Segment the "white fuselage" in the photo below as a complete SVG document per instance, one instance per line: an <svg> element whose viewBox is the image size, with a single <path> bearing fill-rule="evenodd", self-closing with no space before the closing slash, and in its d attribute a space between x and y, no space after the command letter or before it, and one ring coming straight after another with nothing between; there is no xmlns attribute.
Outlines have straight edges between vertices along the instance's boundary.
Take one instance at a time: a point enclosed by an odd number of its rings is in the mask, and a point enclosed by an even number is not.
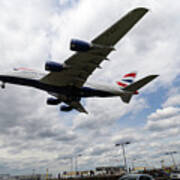
<svg viewBox="0 0 180 180"><path fill-rule="evenodd" d="M25 81L36 81L41 82L41 80L45 75L46 77L47 73L38 72L33 70L26 69L22 69L20 68L18 69L14 69L14 71L6 73L2 75L0 75L0 79L1 81L14 84L27 85L31 86L31 84L27 84L19 83L15 80L21 79ZM114 84L99 84L95 82L86 82L84 86L85 87L90 88L97 91L107 92L113 95L114 96L119 96L123 94L123 90L118 86L117 86ZM2 79L6 77L9 77L9 79L16 79L12 81L10 80L4 80ZM57 98L57 94L55 92L56 96ZM53 94L52 92L51 94Z"/></svg>
<svg viewBox="0 0 180 180"><path fill-rule="evenodd" d="M113 94L119 96L117 95L121 95L123 92L123 90L119 87L113 84L108 84L102 83L104 84L100 83L102 84L94 82L93 82L88 82L84 85L87 87L101 91L104 91L109 92Z"/></svg>

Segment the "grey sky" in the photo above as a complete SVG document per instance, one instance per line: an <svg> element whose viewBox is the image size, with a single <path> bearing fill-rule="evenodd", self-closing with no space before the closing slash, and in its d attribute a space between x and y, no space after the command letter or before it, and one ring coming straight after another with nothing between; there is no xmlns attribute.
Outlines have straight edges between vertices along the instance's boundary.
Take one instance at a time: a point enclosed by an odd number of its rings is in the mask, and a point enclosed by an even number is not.
<svg viewBox="0 0 180 180"><path fill-rule="evenodd" d="M151 10L116 47L117 51L110 55L111 61L102 63L103 69L95 71L89 80L109 83L113 83L120 78L123 74L133 70L138 70L138 78L148 74L160 74L159 78L140 92L140 95L134 98L131 104L125 105L118 98L102 99L89 99L83 102L90 114L86 115L73 112L69 114L59 112L59 107L47 107L46 102L47 94L31 88L8 85L5 90L0 90L0 155L0 169L1 173L11 172L20 174L31 173L34 167L39 172L44 173L47 167L55 174L60 171L69 170L70 164L68 157L73 157L80 153L84 155L78 159L80 169L94 168L98 165L112 165L122 163L121 151L114 147L115 143L130 139L133 143L127 147L128 161L137 156L140 164L145 160L149 160L151 164L159 166L162 158L166 160L166 164L171 163L166 156L163 156L163 152L169 150L178 150L180 145L179 138L180 126L179 119L179 84L178 80L179 72L179 30L180 2L176 0L172 1L168 0L151 1L147 0L142 1L136 0L113 0L109 1L99 0L82 0L73 2L67 1L35 0L24 1L20 0L1 0L0 5L0 53L1 64L0 71L10 70L15 67L24 66L44 71L44 63L50 57L54 60L62 62L72 54L69 49L70 38L78 38L86 40L90 40L116 21L133 8L141 6L147 7ZM157 101L158 105L150 103L155 93L162 97L162 90L166 92L163 102ZM178 154L175 159L180 160ZM115 157L119 156L119 162ZM159 107L154 110L154 106ZM129 120L126 124L125 120Z"/></svg>

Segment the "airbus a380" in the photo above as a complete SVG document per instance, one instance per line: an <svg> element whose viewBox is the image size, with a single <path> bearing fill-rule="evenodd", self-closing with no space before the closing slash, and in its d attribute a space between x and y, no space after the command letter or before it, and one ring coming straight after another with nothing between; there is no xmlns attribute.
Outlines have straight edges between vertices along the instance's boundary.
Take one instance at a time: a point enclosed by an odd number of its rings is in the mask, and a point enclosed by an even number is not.
<svg viewBox="0 0 180 180"><path fill-rule="evenodd" d="M107 57L111 51L115 50L114 46L148 11L148 9L139 7L131 11L113 25L90 42L86 42L81 40L71 40L70 45L70 49L77 52L69 58L62 64L55 62L51 61L45 62L45 69L49 73L40 73L30 69L22 68L16 68L11 72L6 74L0 75L0 81L2 81L1 87L5 89L5 83L9 83L37 88L43 90L47 92L52 96L47 99L47 105L57 105L63 102L67 105L61 105L60 110L68 112L74 109L80 112L88 113L87 112L80 102L81 98L94 97L121 97L122 101L126 103L129 103L133 95L138 94L138 90L145 85L157 77L159 75L150 75L142 79L135 82L134 81L136 74L134 71L123 76L122 80L115 83L115 85L103 85L90 83L86 82L88 78L93 72L96 68L100 68L100 65L103 60L109 60Z"/></svg>

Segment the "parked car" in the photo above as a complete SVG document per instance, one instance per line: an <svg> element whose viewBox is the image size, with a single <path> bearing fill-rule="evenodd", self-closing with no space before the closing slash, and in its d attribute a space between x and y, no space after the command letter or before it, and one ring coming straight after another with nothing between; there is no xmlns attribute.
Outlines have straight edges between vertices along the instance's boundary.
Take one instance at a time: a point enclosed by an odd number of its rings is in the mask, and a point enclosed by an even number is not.
<svg viewBox="0 0 180 180"><path fill-rule="evenodd" d="M155 179L151 176L146 174L125 174L127 175L123 175L123 176L118 179L120 180L153 180Z"/></svg>
<svg viewBox="0 0 180 180"><path fill-rule="evenodd" d="M170 173L170 179L173 180L180 180L180 171L174 171Z"/></svg>

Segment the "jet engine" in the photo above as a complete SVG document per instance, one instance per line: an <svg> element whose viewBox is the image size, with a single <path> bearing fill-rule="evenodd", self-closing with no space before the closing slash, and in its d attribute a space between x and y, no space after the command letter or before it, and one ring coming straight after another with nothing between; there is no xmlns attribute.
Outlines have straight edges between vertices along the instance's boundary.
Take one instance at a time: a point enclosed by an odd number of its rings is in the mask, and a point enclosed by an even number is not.
<svg viewBox="0 0 180 180"><path fill-rule="evenodd" d="M70 106L62 105L60 108L61 111L68 112L72 110L73 108Z"/></svg>
<svg viewBox="0 0 180 180"><path fill-rule="evenodd" d="M63 64L58 63L53 61L47 61L45 64L45 70L48 71L55 72L59 72L63 70L64 68Z"/></svg>
<svg viewBox="0 0 180 180"><path fill-rule="evenodd" d="M62 102L58 99L52 98L48 98L47 100L47 104L50 105L57 105Z"/></svg>
<svg viewBox="0 0 180 180"><path fill-rule="evenodd" d="M92 44L81 40L72 39L70 43L70 50L75 51L81 52L85 52L91 49L93 46Z"/></svg>
<svg viewBox="0 0 180 180"><path fill-rule="evenodd" d="M80 52L84 52L88 51L92 49L98 50L100 49L109 50L111 51L116 49L112 46L108 46L99 44L89 43L85 41L74 39L72 39L70 43L70 50Z"/></svg>

